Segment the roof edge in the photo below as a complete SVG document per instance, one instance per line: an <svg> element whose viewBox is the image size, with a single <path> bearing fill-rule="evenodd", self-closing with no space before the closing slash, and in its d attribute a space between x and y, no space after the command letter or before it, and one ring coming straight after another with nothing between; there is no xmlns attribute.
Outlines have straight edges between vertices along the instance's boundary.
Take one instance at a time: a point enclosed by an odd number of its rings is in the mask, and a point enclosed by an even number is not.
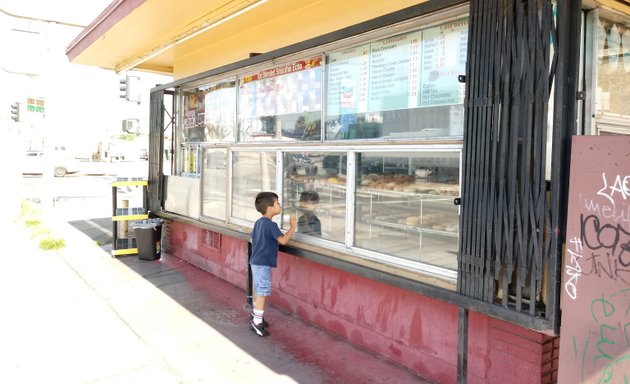
<svg viewBox="0 0 630 384"><path fill-rule="evenodd" d="M116 0L109 5L99 16L86 27L81 32L77 37L75 37L65 50L66 55L71 62L79 56L83 51L89 47L115 25L120 21L145 2L147 0Z"/></svg>

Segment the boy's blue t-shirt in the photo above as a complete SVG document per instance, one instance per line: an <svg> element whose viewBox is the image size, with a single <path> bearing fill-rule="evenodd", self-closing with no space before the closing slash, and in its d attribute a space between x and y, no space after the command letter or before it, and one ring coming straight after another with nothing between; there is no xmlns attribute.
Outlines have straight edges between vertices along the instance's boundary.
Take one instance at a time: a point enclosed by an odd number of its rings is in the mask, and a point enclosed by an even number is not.
<svg viewBox="0 0 630 384"><path fill-rule="evenodd" d="M283 235L277 224L268 218L263 216L256 221L251 234L252 242L252 253L250 261L250 264L255 265L260 265L273 267L277 266L278 243L277 238Z"/></svg>

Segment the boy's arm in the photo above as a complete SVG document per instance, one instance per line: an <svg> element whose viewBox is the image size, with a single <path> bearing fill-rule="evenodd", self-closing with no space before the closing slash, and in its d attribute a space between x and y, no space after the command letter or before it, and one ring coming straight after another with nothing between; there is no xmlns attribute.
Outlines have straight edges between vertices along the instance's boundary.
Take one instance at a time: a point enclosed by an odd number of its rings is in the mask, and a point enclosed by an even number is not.
<svg viewBox="0 0 630 384"><path fill-rule="evenodd" d="M291 214L290 221L290 227L288 231L283 235L277 238L278 243L284 245L286 245L289 241L293 235L297 227L297 220L295 216Z"/></svg>

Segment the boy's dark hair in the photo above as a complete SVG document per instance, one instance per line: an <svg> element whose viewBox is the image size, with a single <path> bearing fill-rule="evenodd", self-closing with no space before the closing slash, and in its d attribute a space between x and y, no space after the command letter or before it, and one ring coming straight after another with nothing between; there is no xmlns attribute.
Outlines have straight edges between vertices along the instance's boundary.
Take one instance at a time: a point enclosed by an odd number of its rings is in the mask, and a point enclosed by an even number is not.
<svg viewBox="0 0 630 384"><path fill-rule="evenodd" d="M273 192L261 192L257 194L255 201L255 207L257 211L264 215L266 212L268 207L273 206L278 199L278 195Z"/></svg>
<svg viewBox="0 0 630 384"><path fill-rule="evenodd" d="M317 203L320 199L319 194L315 191L305 191L301 193L300 198L300 202L313 202Z"/></svg>

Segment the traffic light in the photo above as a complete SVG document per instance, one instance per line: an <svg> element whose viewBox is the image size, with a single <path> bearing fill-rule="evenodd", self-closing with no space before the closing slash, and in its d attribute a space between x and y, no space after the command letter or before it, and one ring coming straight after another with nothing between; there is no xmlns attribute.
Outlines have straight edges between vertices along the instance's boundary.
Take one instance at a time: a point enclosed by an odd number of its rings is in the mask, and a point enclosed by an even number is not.
<svg viewBox="0 0 630 384"><path fill-rule="evenodd" d="M119 85L120 93L119 97L129 101L140 103L140 97L138 87L138 85L140 78L139 76L134 76L126 75L125 78L119 79Z"/></svg>
<svg viewBox="0 0 630 384"><path fill-rule="evenodd" d="M19 122L20 120L20 106L18 102L11 104L11 119L15 121L15 122Z"/></svg>
<svg viewBox="0 0 630 384"><path fill-rule="evenodd" d="M119 97L124 99L129 100L129 95L128 80L128 76L125 76L125 78L119 80L120 86L119 85L120 93Z"/></svg>

